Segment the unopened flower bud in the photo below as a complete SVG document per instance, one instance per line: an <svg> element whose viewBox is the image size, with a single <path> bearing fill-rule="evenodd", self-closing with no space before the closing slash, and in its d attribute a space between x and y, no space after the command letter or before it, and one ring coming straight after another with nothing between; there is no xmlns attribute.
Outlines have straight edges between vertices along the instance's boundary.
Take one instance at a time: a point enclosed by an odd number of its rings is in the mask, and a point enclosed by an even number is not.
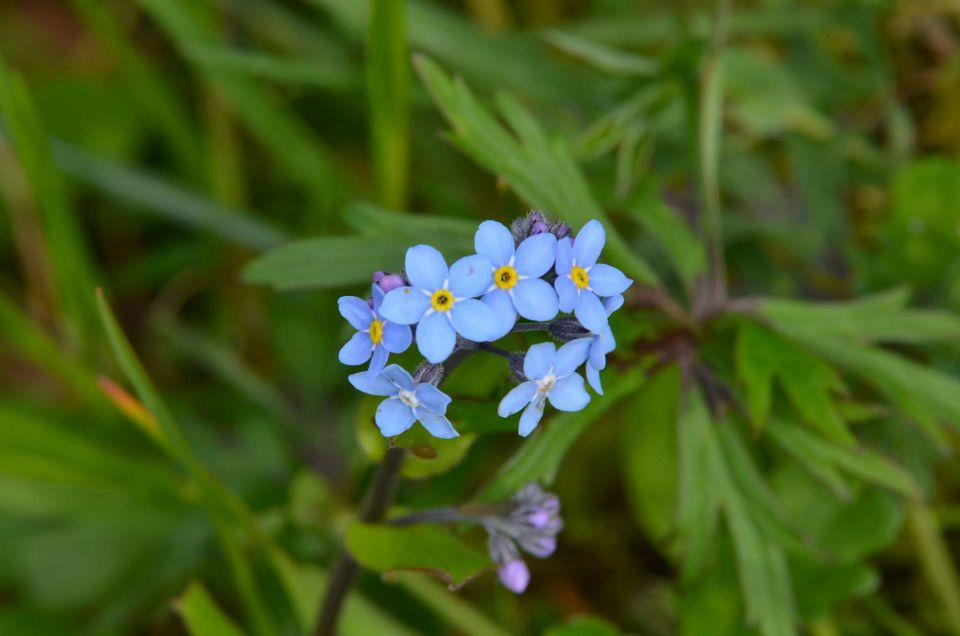
<svg viewBox="0 0 960 636"><path fill-rule="evenodd" d="M523 593L526 589L530 580L530 573L524 561L520 559L515 559L501 566L498 573L501 583L509 590L517 594Z"/></svg>
<svg viewBox="0 0 960 636"><path fill-rule="evenodd" d="M520 543L521 548L526 552L538 558L544 558L548 557L554 553L556 549L556 537L549 535L531 534L530 536L521 538Z"/></svg>
<svg viewBox="0 0 960 636"><path fill-rule="evenodd" d="M551 336L563 342L567 342L581 338L591 336L590 331L583 327L575 317L570 316L557 319L549 323L548 330Z"/></svg>
<svg viewBox="0 0 960 636"><path fill-rule="evenodd" d="M529 235L534 235L539 234L546 233L550 231L550 227L545 223L540 221L535 221L532 225L529 231Z"/></svg>
<svg viewBox="0 0 960 636"><path fill-rule="evenodd" d="M389 273L381 271L378 271L373 274L373 282L379 286L384 293L387 293L397 288L405 286L407 283L402 275Z"/></svg>
<svg viewBox="0 0 960 636"><path fill-rule="evenodd" d="M568 224L562 221L557 221L550 226L550 231L559 239L563 239L571 236L572 230Z"/></svg>
<svg viewBox="0 0 960 636"><path fill-rule="evenodd" d="M531 526L538 529L542 529L548 525L551 519L551 512L541 508L533 511L526 515L526 522Z"/></svg>

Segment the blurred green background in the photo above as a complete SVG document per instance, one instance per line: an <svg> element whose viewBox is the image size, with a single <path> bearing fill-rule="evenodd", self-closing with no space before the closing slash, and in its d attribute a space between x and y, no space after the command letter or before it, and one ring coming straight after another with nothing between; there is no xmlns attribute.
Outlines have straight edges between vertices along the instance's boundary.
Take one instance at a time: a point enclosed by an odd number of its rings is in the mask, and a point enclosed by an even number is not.
<svg viewBox="0 0 960 636"><path fill-rule="evenodd" d="M0 635L310 634L330 566L384 447L370 423L371 404L350 388L336 352L350 333L335 309L340 294L363 294L374 269L399 269L406 246L427 241L452 258L469 252L480 219L510 220L535 207L576 226L601 217L612 235L605 254L638 282L613 324L620 346L604 376L608 394L581 414L555 416L547 432L523 443L494 411L510 380L498 360L472 359L444 387L461 405L452 417L465 436L432 459L411 458L396 500L403 510L506 497L530 479L543 479L562 497L566 526L554 557L532 563L532 588L516 598L485 573L455 594L425 574L365 572L342 620L344 634L779 635L960 634L960 595L953 555L960 553L960 472L951 457L960 407L960 7L949 0L666 2L595 0L12 0L0 8ZM483 534L455 528L457 538L482 553ZM712 266L710 246L722 245L726 273Z"/></svg>

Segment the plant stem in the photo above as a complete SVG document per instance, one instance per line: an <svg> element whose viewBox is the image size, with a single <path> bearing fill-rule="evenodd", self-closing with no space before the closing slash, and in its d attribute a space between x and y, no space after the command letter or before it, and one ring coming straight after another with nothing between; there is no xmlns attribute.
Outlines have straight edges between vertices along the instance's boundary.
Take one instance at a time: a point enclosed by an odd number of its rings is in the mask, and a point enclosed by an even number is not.
<svg viewBox="0 0 960 636"><path fill-rule="evenodd" d="M545 331L549 330L550 325L549 321L542 322L516 323L511 330L511 333L515 333L537 331Z"/></svg>
<svg viewBox="0 0 960 636"><path fill-rule="evenodd" d="M397 447L389 446L367 494L358 519L367 523L379 521L383 518L392 501L401 466L405 455L405 449ZM345 549L331 572L329 585L324 600L316 632L317 636L332 636L344 601L360 568Z"/></svg>
<svg viewBox="0 0 960 636"><path fill-rule="evenodd" d="M482 342L477 344L479 350L481 350L501 356L507 358L509 358L511 354L510 352L506 350L484 342Z"/></svg>
<svg viewBox="0 0 960 636"><path fill-rule="evenodd" d="M940 532L935 515L928 505L918 500L908 505L908 521L926 581L942 606L951 633L960 635L960 586L957 573L953 565L952 558Z"/></svg>

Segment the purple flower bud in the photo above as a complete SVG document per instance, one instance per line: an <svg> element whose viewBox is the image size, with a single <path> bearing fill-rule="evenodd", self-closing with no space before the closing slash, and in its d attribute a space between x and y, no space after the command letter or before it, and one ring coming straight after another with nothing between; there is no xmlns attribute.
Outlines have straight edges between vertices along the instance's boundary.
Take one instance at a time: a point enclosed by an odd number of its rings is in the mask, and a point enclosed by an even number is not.
<svg viewBox="0 0 960 636"><path fill-rule="evenodd" d="M529 231L529 235L533 235L545 233L549 232L550 230L549 226L545 223L541 221L535 221L532 225Z"/></svg>
<svg viewBox="0 0 960 636"><path fill-rule="evenodd" d="M562 221L557 221L559 222L554 223L550 229L550 230L558 239L562 239L570 236L572 231L570 226L566 223Z"/></svg>
<svg viewBox="0 0 960 636"><path fill-rule="evenodd" d="M556 495L552 494L548 494L544 499L541 504L544 510L551 514L555 514L559 513L560 509L560 500Z"/></svg>
<svg viewBox="0 0 960 636"><path fill-rule="evenodd" d="M526 520L528 524L537 529L541 529L547 526L551 519L551 514L548 510L541 508L542 509L537 509L527 515Z"/></svg>
<svg viewBox="0 0 960 636"><path fill-rule="evenodd" d="M529 584L530 577L530 573L524 561L519 559L508 562L501 567L498 572L501 583L509 590L517 594L523 593Z"/></svg>
<svg viewBox="0 0 960 636"><path fill-rule="evenodd" d="M521 542L521 547L528 553L539 558L547 558L555 552L557 544L555 536L546 535L532 537Z"/></svg>
<svg viewBox="0 0 960 636"><path fill-rule="evenodd" d="M373 274L373 282L379 286L384 293L387 293L397 288L405 286L406 282L402 275L387 273L382 271L378 271Z"/></svg>

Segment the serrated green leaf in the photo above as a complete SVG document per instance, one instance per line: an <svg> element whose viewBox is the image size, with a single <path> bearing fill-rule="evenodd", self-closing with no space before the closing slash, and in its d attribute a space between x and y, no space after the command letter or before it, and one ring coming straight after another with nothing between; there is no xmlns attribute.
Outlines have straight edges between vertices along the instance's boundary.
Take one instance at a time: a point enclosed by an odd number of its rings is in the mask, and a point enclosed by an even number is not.
<svg viewBox="0 0 960 636"><path fill-rule="evenodd" d="M487 556L467 546L449 531L439 526L427 525L403 527L358 523L354 523L348 528L345 539L347 548L355 559L366 568L385 573L400 570L424 571L443 580L452 588L458 588L494 565Z"/></svg>

